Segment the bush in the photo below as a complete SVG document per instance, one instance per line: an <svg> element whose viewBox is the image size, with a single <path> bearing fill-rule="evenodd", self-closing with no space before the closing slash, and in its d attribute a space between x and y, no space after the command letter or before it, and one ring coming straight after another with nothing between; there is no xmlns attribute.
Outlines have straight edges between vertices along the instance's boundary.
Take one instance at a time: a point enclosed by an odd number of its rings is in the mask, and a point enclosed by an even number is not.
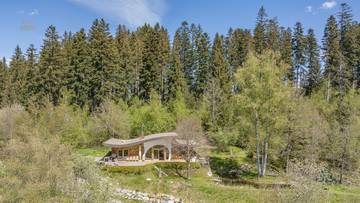
<svg viewBox="0 0 360 203"><path fill-rule="evenodd" d="M126 174L139 174L151 171L153 166L153 164L146 164L148 165L140 166L104 166L103 169L104 170L108 172L118 172Z"/></svg>
<svg viewBox="0 0 360 203"><path fill-rule="evenodd" d="M210 167L213 172L218 175L222 177L231 178L235 178L240 176L241 175L250 175L251 173L250 167L246 164L240 164L236 159L232 158L224 158L214 157L210 157Z"/></svg>
<svg viewBox="0 0 360 203"><path fill-rule="evenodd" d="M104 170L108 172L117 172L127 174L140 174L148 172L152 170L154 165L164 170L169 171L182 171L187 169L187 163L185 162L158 162L158 163L143 165L145 166L104 166L103 169ZM191 168L194 169L198 169L201 167L199 163L191 163Z"/></svg>
<svg viewBox="0 0 360 203"><path fill-rule="evenodd" d="M187 168L187 162L159 162L154 164L156 165L156 166L162 169L177 170L186 170ZM191 162L191 168L194 169L199 169L201 167L199 163L195 162Z"/></svg>

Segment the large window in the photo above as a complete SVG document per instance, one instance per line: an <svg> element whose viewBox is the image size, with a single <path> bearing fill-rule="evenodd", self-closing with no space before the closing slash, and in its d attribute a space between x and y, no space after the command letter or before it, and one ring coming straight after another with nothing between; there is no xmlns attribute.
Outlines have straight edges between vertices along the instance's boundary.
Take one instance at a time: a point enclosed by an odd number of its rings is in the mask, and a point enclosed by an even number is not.
<svg viewBox="0 0 360 203"><path fill-rule="evenodd" d="M123 155L124 157L128 156L128 150L123 150Z"/></svg>
<svg viewBox="0 0 360 203"><path fill-rule="evenodd" d="M118 151L118 156L121 157L127 157L128 155L128 150L126 149L127 150L122 149Z"/></svg>

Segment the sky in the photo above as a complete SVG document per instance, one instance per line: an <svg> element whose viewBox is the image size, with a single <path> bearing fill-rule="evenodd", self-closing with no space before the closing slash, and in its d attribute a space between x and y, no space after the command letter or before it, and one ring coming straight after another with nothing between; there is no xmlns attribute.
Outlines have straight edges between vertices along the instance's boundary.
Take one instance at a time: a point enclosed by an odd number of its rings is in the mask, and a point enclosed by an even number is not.
<svg viewBox="0 0 360 203"><path fill-rule="evenodd" d="M103 18L108 22L113 33L116 29L117 25L122 24L133 30L145 23L153 24L159 22L168 29L171 38L184 19L190 23L200 24L205 31L214 36L216 32L226 34L229 28L254 28L258 10L263 4L269 17L277 17L281 26L293 28L296 22L301 22L306 30L310 28L314 28L320 42L326 21L329 16L338 12L340 3L346 2L351 6L355 20L360 21L360 7L360 0L55 0L2 0L0 8L1 37L0 42L0 57L10 58L17 44L24 50L31 44L40 49L46 28L53 24L61 35L65 31L77 32L80 28L88 29L96 18Z"/></svg>

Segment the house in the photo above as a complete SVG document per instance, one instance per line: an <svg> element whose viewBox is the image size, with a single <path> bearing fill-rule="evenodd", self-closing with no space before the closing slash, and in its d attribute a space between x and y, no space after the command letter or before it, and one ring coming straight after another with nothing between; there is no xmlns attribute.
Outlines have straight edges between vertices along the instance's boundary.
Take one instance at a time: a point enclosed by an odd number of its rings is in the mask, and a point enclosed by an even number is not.
<svg viewBox="0 0 360 203"><path fill-rule="evenodd" d="M104 142L103 141L103 145L111 148L111 152L109 155L108 160L117 161L145 161L149 160L154 161L161 161L183 160L181 156L181 147L183 144L182 140L178 140L176 139L178 135L174 132L167 132L165 133L161 133L144 136L132 139L124 140L112 138Z"/></svg>

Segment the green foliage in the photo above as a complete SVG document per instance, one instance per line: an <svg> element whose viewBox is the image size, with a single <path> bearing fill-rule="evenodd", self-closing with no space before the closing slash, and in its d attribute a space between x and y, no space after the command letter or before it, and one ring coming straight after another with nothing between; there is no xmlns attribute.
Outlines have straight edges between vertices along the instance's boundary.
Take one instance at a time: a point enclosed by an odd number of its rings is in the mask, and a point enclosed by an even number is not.
<svg viewBox="0 0 360 203"><path fill-rule="evenodd" d="M139 174L148 172L152 170L153 166L153 164L145 164L147 165L139 166L104 166L103 169L104 171L111 172L117 172L127 174Z"/></svg>
<svg viewBox="0 0 360 203"><path fill-rule="evenodd" d="M255 175L247 166L242 164L238 162L236 158L226 158L214 157L210 157L210 161L209 159L211 169L213 172L221 177L230 178L236 178L242 176L253 176ZM244 166L246 167L242 167L242 165Z"/></svg>
<svg viewBox="0 0 360 203"><path fill-rule="evenodd" d="M142 132L146 135L149 134L169 131L175 128L175 119L160 102L160 101L156 99L159 96L157 94L153 94L152 99L150 103L146 103L142 105L134 105L130 107L129 112L130 110L131 136L134 137L139 136Z"/></svg>
<svg viewBox="0 0 360 203"><path fill-rule="evenodd" d="M153 165L160 167L161 169L170 170L179 170L177 171L186 170L187 168L187 163L185 162L176 162L170 161L172 162L158 162ZM199 163L195 162L191 162L190 165L191 168L194 169L200 169L201 165Z"/></svg>

